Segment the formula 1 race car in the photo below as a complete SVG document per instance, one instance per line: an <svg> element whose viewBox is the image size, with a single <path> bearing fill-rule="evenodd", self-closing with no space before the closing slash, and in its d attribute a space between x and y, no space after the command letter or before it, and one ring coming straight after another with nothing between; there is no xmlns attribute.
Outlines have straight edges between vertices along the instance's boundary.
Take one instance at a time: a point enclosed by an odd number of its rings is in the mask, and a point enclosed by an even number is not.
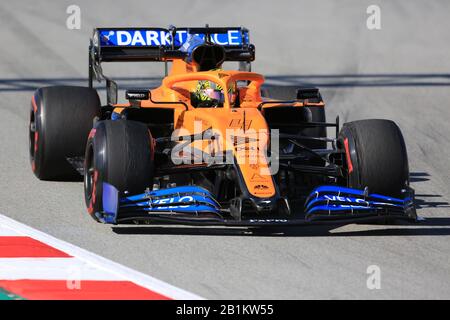
<svg viewBox="0 0 450 320"><path fill-rule="evenodd" d="M390 120L363 120L346 123L340 128L339 119L326 123L324 104L319 89L264 86L264 76L251 72L251 63L255 58L255 48L249 41L249 31L244 28L205 28L99 28L94 30L89 49L89 87L52 86L38 89L32 98L29 129L31 167L37 178L47 180L72 180L83 174L86 205L91 216L99 222L114 224L140 222L247 226L296 225L322 223L348 223L392 219L417 220L413 190L409 185L409 173L406 146L399 127ZM103 73L101 63L113 61L156 61L166 63L166 74L160 87L129 89L125 92L127 103L118 103L118 85ZM93 80L106 81L107 104L102 107ZM222 64L227 61L239 62L239 70L222 70ZM334 128L333 137L327 137L327 128Z"/></svg>

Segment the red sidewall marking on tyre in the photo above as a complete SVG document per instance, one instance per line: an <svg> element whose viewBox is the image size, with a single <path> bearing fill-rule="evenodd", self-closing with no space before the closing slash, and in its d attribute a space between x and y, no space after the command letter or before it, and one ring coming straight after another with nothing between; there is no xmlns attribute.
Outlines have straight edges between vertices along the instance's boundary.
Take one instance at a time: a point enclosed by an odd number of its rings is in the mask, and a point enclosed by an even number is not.
<svg viewBox="0 0 450 320"><path fill-rule="evenodd" d="M98 176L98 172L96 169L94 172L94 176L92 180L92 188L90 204L88 208L88 212L91 214L95 213L94 212L94 206L96 202L96 187Z"/></svg>
<svg viewBox="0 0 450 320"><path fill-rule="evenodd" d="M35 96L33 94L32 99L32 104L34 112L37 113L37 108L38 110L37 105L35 100Z"/></svg>
<svg viewBox="0 0 450 320"><path fill-rule="evenodd" d="M38 150L38 147L39 133L36 131L34 134L34 147L35 155Z"/></svg>
<svg viewBox="0 0 450 320"><path fill-rule="evenodd" d="M88 138L89 139L93 138L95 136L96 130L95 128L94 128L90 130Z"/></svg>
<svg viewBox="0 0 450 320"><path fill-rule="evenodd" d="M348 171L350 174L353 170L353 165L351 159L349 148L348 138L345 138L344 141L344 145L347 161L348 167Z"/></svg>

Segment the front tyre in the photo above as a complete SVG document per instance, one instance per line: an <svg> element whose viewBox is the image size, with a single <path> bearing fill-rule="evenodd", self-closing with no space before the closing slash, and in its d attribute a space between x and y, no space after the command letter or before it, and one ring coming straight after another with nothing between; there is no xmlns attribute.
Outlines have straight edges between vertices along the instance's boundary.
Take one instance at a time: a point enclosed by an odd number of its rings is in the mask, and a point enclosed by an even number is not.
<svg viewBox="0 0 450 320"><path fill-rule="evenodd" d="M400 196L402 191L409 185L409 171L406 146L401 132L399 128L393 121L378 119L369 119L345 123L342 128L340 134L339 141L346 154L347 170L348 174L347 185L352 188L363 189L367 186L370 193L375 193L388 196Z"/></svg>
<svg viewBox="0 0 450 320"><path fill-rule="evenodd" d="M147 187L151 186L153 180L154 160L154 156L153 139L146 125L142 123L129 120L118 120L116 121L107 120L103 121L99 121L89 135L86 147L84 170L84 186L85 200L88 211L93 218L98 221L98 214L102 213L103 207L102 195L103 191L103 182L107 182L119 190L119 194L123 194L126 191L130 194L142 193Z"/></svg>

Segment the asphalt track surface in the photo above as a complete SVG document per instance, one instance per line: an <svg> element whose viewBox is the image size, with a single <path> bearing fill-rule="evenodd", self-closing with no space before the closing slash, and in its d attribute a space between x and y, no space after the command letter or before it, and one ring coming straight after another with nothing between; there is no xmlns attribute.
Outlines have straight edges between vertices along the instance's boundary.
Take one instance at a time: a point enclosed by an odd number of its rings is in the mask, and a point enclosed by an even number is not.
<svg viewBox="0 0 450 320"><path fill-rule="evenodd" d="M0 2L0 213L64 240L206 298L262 298L266 299L337 298L414 298L450 298L450 141L450 1L375 1L381 9L381 30L369 31L366 27L366 9L373 1L123 1L75 1L81 8L82 30L67 30L66 25L66 9L73 1L18 1ZM28 157L27 125L31 94L36 87L57 84L85 84L87 75L87 47L93 26L136 26L205 25L244 25L251 30L252 41L257 47L257 59L252 70L265 74L271 84L292 85L318 85L322 90L330 120L339 114L342 121L370 118L386 118L395 120L403 131L408 148L412 185L416 189L419 215L428 219L419 225L353 225L337 228L291 228L275 234L255 234L239 228L149 227L113 227L96 223L87 215L83 199L82 184L78 182L45 182L37 180L31 172ZM133 85L133 76L143 78L140 84L155 86L163 70L160 64L121 64L106 68L106 72L121 79L125 85ZM381 290L369 290L366 285L367 267L375 264L381 269Z"/></svg>

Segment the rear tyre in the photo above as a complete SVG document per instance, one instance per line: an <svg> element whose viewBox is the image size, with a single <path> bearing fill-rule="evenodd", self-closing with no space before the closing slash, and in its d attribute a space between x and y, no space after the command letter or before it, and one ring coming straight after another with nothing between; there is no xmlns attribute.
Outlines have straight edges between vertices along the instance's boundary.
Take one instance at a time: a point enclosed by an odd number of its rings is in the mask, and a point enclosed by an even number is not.
<svg viewBox="0 0 450 320"><path fill-rule="evenodd" d="M68 163L67 158L79 157L84 155L86 140L95 117L100 115L100 101L97 93L94 89L83 87L55 86L42 88L36 91L32 99L31 104L29 127L29 151L31 166L36 177L43 180L66 180L81 179L81 175Z"/></svg>
<svg viewBox="0 0 450 320"><path fill-rule="evenodd" d="M262 89L260 94L264 97L270 98L278 100L295 100L297 97L297 90L300 88L296 86L269 86ZM311 115L311 122L326 122L325 109L323 106L309 106L304 108L310 109ZM327 132L325 127L318 127L316 128L307 128L302 130L302 134L307 136L314 137L327 138ZM320 141L309 141L304 144L313 149L323 149L327 147L326 142Z"/></svg>
<svg viewBox="0 0 450 320"><path fill-rule="evenodd" d="M345 123L340 133L340 143L345 151L348 175L348 181L347 185L352 188L363 189L367 186L370 193L375 193L390 196L399 196L402 190L408 186L409 172L406 146L401 132L399 128L392 120L369 119Z"/></svg>
<svg viewBox="0 0 450 320"><path fill-rule="evenodd" d="M147 187L150 187L153 181L154 159L153 139L146 125L142 123L129 120L119 120L115 121L107 120L98 122L89 135L86 147L84 170L84 184L85 200L88 211L94 219L98 221L98 217L95 213L100 213L103 209L102 195L103 191L103 182L107 182L117 188L122 195L126 190L130 195L134 194L143 193Z"/></svg>

